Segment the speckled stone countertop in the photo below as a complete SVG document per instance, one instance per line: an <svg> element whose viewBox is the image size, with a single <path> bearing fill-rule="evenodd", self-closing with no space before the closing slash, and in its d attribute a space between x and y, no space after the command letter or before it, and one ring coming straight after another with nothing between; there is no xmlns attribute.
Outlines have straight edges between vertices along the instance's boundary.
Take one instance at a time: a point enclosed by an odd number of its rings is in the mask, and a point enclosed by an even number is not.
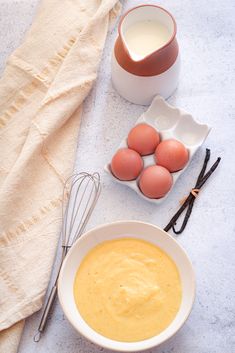
<svg viewBox="0 0 235 353"><path fill-rule="evenodd" d="M196 273L197 285L196 301L189 319L180 331L168 341L157 348L150 350L155 353L235 353L235 220L235 114L235 68L234 64L235 52L235 4L233 0L200 0L196 1L184 0L167 0L156 2L174 13L178 26L178 38L181 52L182 68L179 87L169 102L192 113L196 119L212 126L212 130L204 146L197 152L190 166L178 181L174 189L166 201L159 206L143 201L131 190L113 182L103 171L103 166L111 157L116 147L145 108L129 103L120 97L112 87L110 79L110 56L116 33L116 29L108 35L97 83L85 103L82 125L78 142L76 165L77 170L97 171L101 173L103 188L99 203L89 224L89 228L102 223L123 219L137 219L164 226L178 206L178 200L185 196L193 185L204 158L205 148L209 147L212 152L212 161L221 156L222 162L215 174L209 180L196 202L193 213L186 230L177 240L185 248L191 259ZM57 302L54 314L49 323L47 331L39 343L33 343L33 337L39 322L40 314L36 314L27 320L19 351L21 353L96 353L106 351L92 344L77 334L65 318ZM6 58L19 44L31 22L38 0L0 0L0 24L1 46L0 65L2 70L5 64ZM142 1L130 0L124 3L124 10Z"/></svg>

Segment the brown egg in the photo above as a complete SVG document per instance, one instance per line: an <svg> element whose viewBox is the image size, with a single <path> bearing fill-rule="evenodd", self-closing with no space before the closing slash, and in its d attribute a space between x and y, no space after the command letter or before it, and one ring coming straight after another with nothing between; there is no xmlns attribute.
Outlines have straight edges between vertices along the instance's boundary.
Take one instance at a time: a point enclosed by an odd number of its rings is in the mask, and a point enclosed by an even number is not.
<svg viewBox="0 0 235 353"><path fill-rule="evenodd" d="M111 169L114 176L121 180L132 180L136 179L142 170L143 168L143 161L140 155L135 151L131 149L127 148L122 148L117 151L113 157L111 163Z"/></svg>
<svg viewBox="0 0 235 353"><path fill-rule="evenodd" d="M157 198L155 199L161 198L167 194L167 193L171 188L173 181L172 176L169 171L165 168L160 166L151 166L145 169L142 173L140 177L139 184L140 189L144 195L148 197L149 198Z"/></svg>
<svg viewBox="0 0 235 353"><path fill-rule="evenodd" d="M171 172L175 172L180 170L184 168L188 161L189 157L188 152L186 148L182 143L178 141L173 139L168 139L170 140L165 140L160 143L157 147L155 152L156 162L157 164L166 168Z"/></svg>
<svg viewBox="0 0 235 353"><path fill-rule="evenodd" d="M147 124L143 123L141 123L132 128L128 135L127 143L129 148L133 149L137 152L142 156L147 155L154 153L155 150L160 141L160 137L157 131L151 126Z"/></svg>

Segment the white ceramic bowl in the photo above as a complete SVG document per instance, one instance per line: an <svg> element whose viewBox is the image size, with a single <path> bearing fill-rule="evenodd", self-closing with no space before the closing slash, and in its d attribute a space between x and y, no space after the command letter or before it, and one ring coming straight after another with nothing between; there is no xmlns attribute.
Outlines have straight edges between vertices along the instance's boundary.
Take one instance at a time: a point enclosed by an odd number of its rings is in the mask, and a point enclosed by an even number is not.
<svg viewBox="0 0 235 353"><path fill-rule="evenodd" d="M99 226L85 233L80 239L76 241L66 257L60 272L58 287L58 295L63 310L67 318L77 331L91 341L101 346L112 350L134 352L144 350L159 345L177 332L186 320L191 310L194 301L195 293L195 283L194 272L190 260L181 246L167 233L158 227L151 224L137 221L122 221ZM74 300L73 291L73 286L76 272L84 256L96 245L104 241L122 237L132 237L146 240L158 246L166 252L175 262L178 268L181 278L183 294L180 308L175 318L167 328L157 336L138 342L120 342L109 339L99 334L90 327L83 319L79 313Z"/></svg>

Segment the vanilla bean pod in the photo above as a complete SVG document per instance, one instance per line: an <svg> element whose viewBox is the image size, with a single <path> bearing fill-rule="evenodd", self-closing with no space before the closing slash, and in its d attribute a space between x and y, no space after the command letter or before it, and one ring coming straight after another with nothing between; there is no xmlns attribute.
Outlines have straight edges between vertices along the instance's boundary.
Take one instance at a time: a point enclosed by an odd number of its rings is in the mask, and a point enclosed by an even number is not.
<svg viewBox="0 0 235 353"><path fill-rule="evenodd" d="M169 231L172 227L174 233L178 235L179 234L183 232L187 224L191 214L195 200L196 196L194 191L194 193L191 192L194 190L198 192L208 179L215 170L220 162L221 158L219 157L206 174L205 173L208 163L210 159L210 150L206 148L206 154L202 168L199 175L195 186L192 190L189 195L186 199L183 204L170 221L164 229L165 231ZM187 208L187 210L181 226L179 230L176 230L175 227L177 221L186 208Z"/></svg>
<svg viewBox="0 0 235 353"><path fill-rule="evenodd" d="M191 193L190 193L188 197L186 198L184 202L180 208L172 218L165 228L164 229L165 231L169 231L175 224L180 215L181 215L191 201L194 197ZM208 162L210 158L210 150L208 149L206 149L206 154L203 166L197 180L197 185L200 180L204 175Z"/></svg>
<svg viewBox="0 0 235 353"><path fill-rule="evenodd" d="M191 214L196 197L190 192L189 196L190 198L190 199L187 205L188 207L180 229L178 230L177 231L175 227L176 223L176 219L173 225L172 226L173 232L177 235L181 234L184 230L187 224ZM209 161L210 159L210 150L208 149L206 149L206 155L204 161L203 166L199 175L196 182L195 189L199 190L202 185L201 186L201 182L204 177L205 172Z"/></svg>

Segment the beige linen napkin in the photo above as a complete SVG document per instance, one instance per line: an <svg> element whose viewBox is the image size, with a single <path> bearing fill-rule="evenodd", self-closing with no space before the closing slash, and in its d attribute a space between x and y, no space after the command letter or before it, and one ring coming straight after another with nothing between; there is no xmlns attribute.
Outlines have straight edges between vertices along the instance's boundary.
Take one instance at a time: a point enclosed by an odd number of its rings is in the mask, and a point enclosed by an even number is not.
<svg viewBox="0 0 235 353"><path fill-rule="evenodd" d="M107 33L110 17L115 17L120 5L114 0L42 0L35 20L23 44L10 57L0 83L0 249L0 331L0 353L16 353L23 326L23 319L40 309L49 278L59 233L60 225L61 201L63 184L72 171L82 105L96 78L98 66Z"/></svg>

